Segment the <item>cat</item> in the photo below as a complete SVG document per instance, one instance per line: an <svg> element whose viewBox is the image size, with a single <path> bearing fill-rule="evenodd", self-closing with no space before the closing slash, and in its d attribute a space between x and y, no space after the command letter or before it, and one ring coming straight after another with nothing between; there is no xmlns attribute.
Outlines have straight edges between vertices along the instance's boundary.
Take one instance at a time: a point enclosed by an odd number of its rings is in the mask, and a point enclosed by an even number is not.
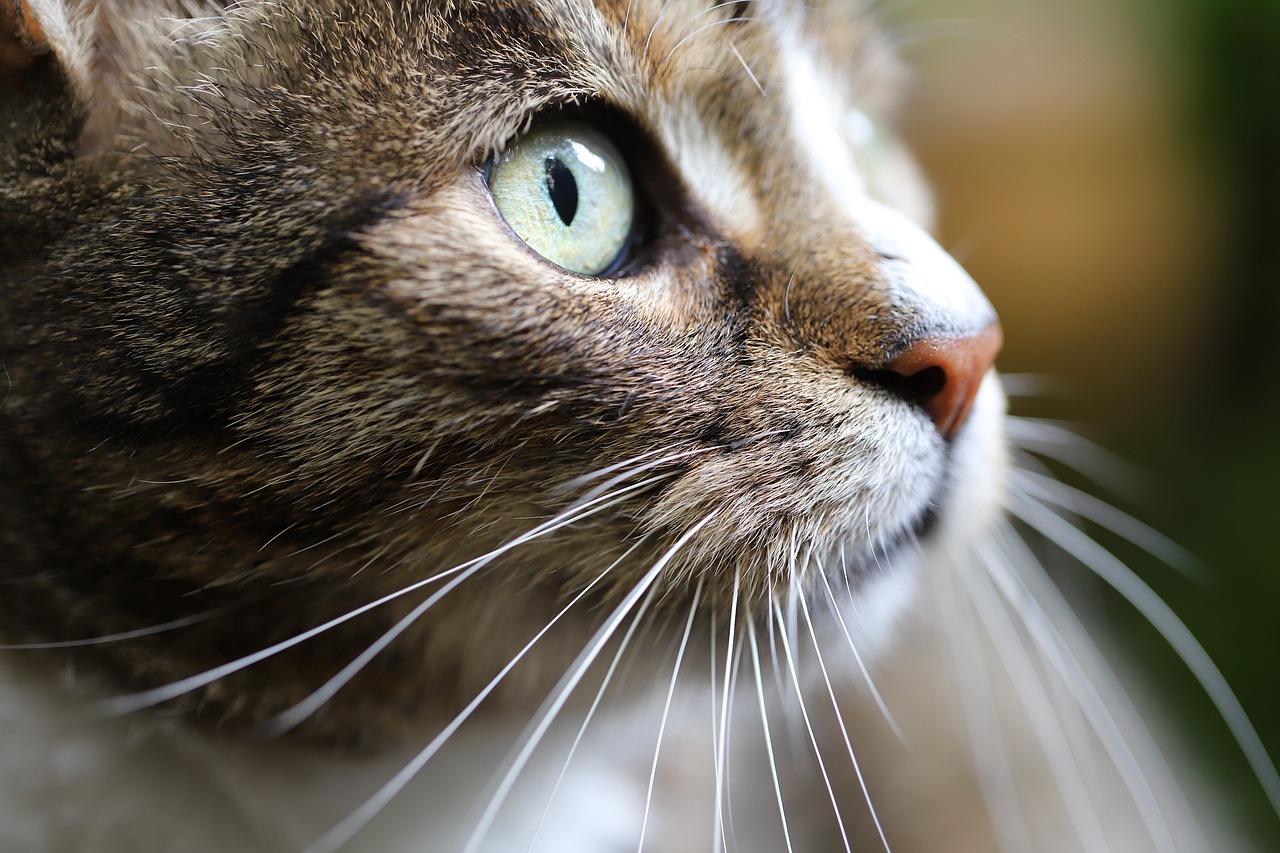
<svg viewBox="0 0 1280 853"><path fill-rule="evenodd" d="M7 385L0 411L0 632L0 848L5 850L824 851L828 850L1249 850L1189 774L1177 775L1022 540L1016 516L1132 592L1132 583L1071 524L1070 494L1011 464L1003 393L993 367L1003 332L976 284L927 235L929 196L885 125L903 74L872 11L844 1L442 0L381 4L344 0L245 0L228 7L164 0L12 0L0 17L0 361ZM1237 708L1203 665L1197 671L1230 716ZM1174 625L1167 633L1195 665L1198 647ZM1236 730L1269 779L1247 722Z"/></svg>

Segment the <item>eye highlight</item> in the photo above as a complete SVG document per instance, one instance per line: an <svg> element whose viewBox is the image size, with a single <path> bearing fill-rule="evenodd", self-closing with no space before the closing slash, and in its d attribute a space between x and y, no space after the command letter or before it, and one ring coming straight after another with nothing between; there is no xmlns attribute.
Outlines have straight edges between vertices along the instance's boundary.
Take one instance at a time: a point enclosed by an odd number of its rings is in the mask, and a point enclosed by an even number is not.
<svg viewBox="0 0 1280 853"><path fill-rule="evenodd" d="M489 190L499 212L518 237L543 258L570 272L595 276L616 267L629 243L635 218L636 200L629 171L619 150L601 133L579 120L552 119L535 126L531 131L512 142L493 162L488 175Z"/></svg>

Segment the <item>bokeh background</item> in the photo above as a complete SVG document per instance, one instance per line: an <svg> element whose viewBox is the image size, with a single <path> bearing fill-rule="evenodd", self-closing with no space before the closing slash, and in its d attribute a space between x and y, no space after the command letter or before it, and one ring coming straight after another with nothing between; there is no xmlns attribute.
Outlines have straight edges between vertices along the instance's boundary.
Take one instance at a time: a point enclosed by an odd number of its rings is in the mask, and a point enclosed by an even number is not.
<svg viewBox="0 0 1280 853"><path fill-rule="evenodd" d="M1112 482L1090 489L1169 535L1196 556L1203 571L1191 579L1102 531L1094 531L1176 610L1219 664L1274 757L1280 757L1280 260L1280 0L903 0L882 5L913 71L901 127L938 193L941 241L971 270L1002 314L1008 344L998 364L1006 374L1035 374L1038 394L1014 400L1014 413L1065 420L1137 468L1110 465ZM1280 824L1216 712L1164 642L1116 596L1085 582L1075 593L1095 599L1106 626L1155 684L1159 703L1191 736L1210 783L1266 848L1280 850Z"/></svg>

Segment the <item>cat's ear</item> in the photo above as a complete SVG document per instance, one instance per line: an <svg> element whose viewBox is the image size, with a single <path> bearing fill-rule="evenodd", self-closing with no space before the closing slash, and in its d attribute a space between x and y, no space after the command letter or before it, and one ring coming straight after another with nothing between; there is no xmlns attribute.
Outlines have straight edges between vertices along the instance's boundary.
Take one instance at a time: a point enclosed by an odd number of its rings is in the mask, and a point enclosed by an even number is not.
<svg viewBox="0 0 1280 853"><path fill-rule="evenodd" d="M95 34L100 14L95 4L62 0L0 0L0 93L8 98L24 88L31 78L45 76L55 69L65 85L71 87L77 97L86 96L91 88Z"/></svg>
<svg viewBox="0 0 1280 853"><path fill-rule="evenodd" d="M104 111L110 99L103 97L101 77L104 64L104 44L112 44L106 8L90 0L0 0L0 167L18 160L32 167L36 161L79 151L85 129L99 123L97 114Z"/></svg>

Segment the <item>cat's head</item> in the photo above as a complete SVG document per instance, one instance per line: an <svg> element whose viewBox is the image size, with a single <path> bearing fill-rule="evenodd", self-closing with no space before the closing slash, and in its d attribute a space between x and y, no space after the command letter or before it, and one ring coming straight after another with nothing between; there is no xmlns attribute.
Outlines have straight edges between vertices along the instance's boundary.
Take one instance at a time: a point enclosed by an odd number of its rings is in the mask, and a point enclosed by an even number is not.
<svg viewBox="0 0 1280 853"><path fill-rule="evenodd" d="M875 28L845 3L581 0L498 2L243 2L226 11L177 10L178 3L26 0L10 13L0 58L0 355L8 381L0 428L6 570L20 591L5 619L30 634L58 640L121 632L192 616L194 624L94 650L131 685L157 685L256 651L427 580L281 655L199 689L206 707L254 723L305 696L417 606L424 611L318 719L317 728L344 735L376 709L388 718L449 709L473 694L572 599L586 592L499 693L527 702L619 608L727 619L736 602L762 618L789 595L870 597L876 579L909 577L920 554L958 548L994 515L1002 464L1000 392L989 369L1000 339L992 310L971 280L920 228L925 206L899 146L878 129L895 69Z"/></svg>

